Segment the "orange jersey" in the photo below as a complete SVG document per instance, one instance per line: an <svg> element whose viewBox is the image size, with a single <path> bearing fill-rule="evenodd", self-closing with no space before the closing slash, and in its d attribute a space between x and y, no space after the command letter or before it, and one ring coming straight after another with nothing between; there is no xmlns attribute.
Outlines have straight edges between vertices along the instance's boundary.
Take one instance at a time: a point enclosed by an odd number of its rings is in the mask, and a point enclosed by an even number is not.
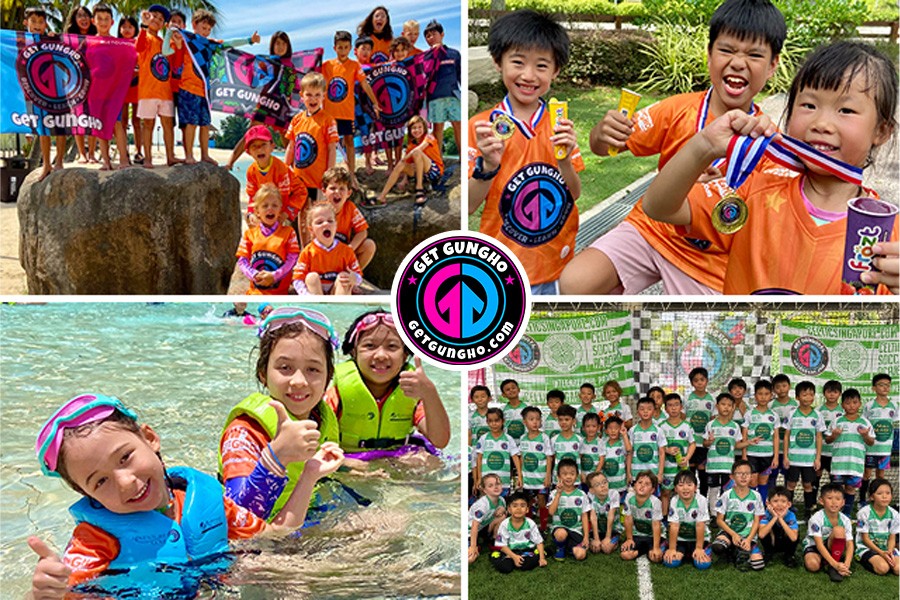
<svg viewBox="0 0 900 600"><path fill-rule="evenodd" d="M304 110L294 116L284 137L293 142L293 156L289 157L291 167L298 176L305 187L317 189L321 188L322 178L327 166L330 145L339 142L336 120L321 109L312 115L308 115Z"/></svg>
<svg viewBox="0 0 900 600"><path fill-rule="evenodd" d="M281 225L269 236L264 235L259 226L253 227L245 231L243 238L236 253L236 257L248 259L250 266L257 270L274 271L283 266L289 254L298 254L300 250L296 235L292 227ZM273 288L261 288L251 279L249 294L287 294L290 287L291 277L283 276Z"/></svg>
<svg viewBox="0 0 900 600"><path fill-rule="evenodd" d="M346 244L337 240L329 248L325 248L314 240L305 246L301 252L293 272L293 280L304 282L307 274L312 273L318 273L325 290L329 289L339 274L345 271L350 271L357 275L357 284L363 277L354 251Z"/></svg>
<svg viewBox="0 0 900 600"><path fill-rule="evenodd" d="M355 235L368 229L368 224L365 218L356 206L356 205L348 200L344 204L340 211L336 216L336 227L335 238L348 245Z"/></svg>
<svg viewBox="0 0 900 600"><path fill-rule="evenodd" d="M390 49L391 39L382 40L374 35L370 36L373 43L373 49L370 61L373 64L388 62L392 60Z"/></svg>
<svg viewBox="0 0 900 600"><path fill-rule="evenodd" d="M409 52L409 56L414 56L423 52L424 51L414 46L410 48Z"/></svg>
<svg viewBox="0 0 900 600"><path fill-rule="evenodd" d="M120 544L117 538L96 526L86 523L78 523L64 553L63 562L72 569L68 582L70 587L90 580L102 574L120 553ZM265 529L266 522L248 510L236 504L228 498L223 497L229 539L243 539L252 537ZM175 521L181 523L185 494L183 490L173 489L174 499Z"/></svg>
<svg viewBox="0 0 900 600"><path fill-rule="evenodd" d="M441 153L441 148L436 138L430 134L426 134L426 140L427 144L423 149L424 154L435 164L438 166L441 174L444 174L444 165ZM410 141L406 149L407 154L417 147L421 143L417 143Z"/></svg>
<svg viewBox="0 0 900 600"><path fill-rule="evenodd" d="M196 96L206 97L206 86L203 80L197 72L193 61L189 53L183 47L177 50L170 56L173 72L181 68L180 84L177 89L184 90Z"/></svg>
<svg viewBox="0 0 900 600"><path fill-rule="evenodd" d="M486 198L479 230L505 244L521 261L532 285L555 281L574 254L575 238L578 227L578 209L559 169L553 145L548 139L553 135L550 115L545 111L535 129L535 136L529 140L517 129L512 137L507 140L499 172L493 179ZM473 117L469 122L469 144L475 144L475 121L489 121L491 109ZM584 163L577 145L570 156L575 172L584 171ZM471 176L480 153L476 146L470 145L468 152L469 172Z"/></svg>
<svg viewBox="0 0 900 600"><path fill-rule="evenodd" d="M743 228L731 235L721 234L712 225L711 216L715 203L726 193L724 180L694 185L688 197L692 212L690 234L702 236L727 251L728 260L724 283L724 294L785 293L835 295L840 294L847 219L843 218L817 226L806 207L802 190L803 177L766 160L764 167L753 172L736 193L746 201L749 210L748 219ZM896 222L890 240L898 240L898 226ZM860 195L874 195L871 189Z"/></svg>
<svg viewBox="0 0 900 600"><path fill-rule="evenodd" d="M279 158L272 156L270 166L265 172L260 168L256 160L248 167L246 176L247 182L246 191L249 197L248 214L254 212L254 198L261 185L271 183L277 186L282 197L283 209L289 216L294 221L307 202L308 196L307 188L302 183L297 175Z"/></svg>
<svg viewBox="0 0 900 600"><path fill-rule="evenodd" d="M635 116L636 121L633 133L627 142L628 149L636 156L659 155L658 168L662 168L688 140L697 133L697 120L706 91L673 96L638 111ZM652 220L645 214L640 200L626 217L655 250L689 277L717 291L722 291L728 256L721 248L711 244L710 239L679 235L673 225ZM717 117L710 113L706 120L707 124ZM724 176L727 162L718 167ZM755 114L761 114L757 107Z"/></svg>
<svg viewBox="0 0 900 600"><path fill-rule="evenodd" d="M327 391L324 399L330 405L336 416L340 419L342 410L341 405L341 398L336 386L332 386ZM414 411L412 423L416 427L425 417L424 407L423 403L419 400ZM381 398L376 398L379 408L382 408L385 401L395 389L391 388Z"/></svg>
<svg viewBox="0 0 900 600"><path fill-rule="evenodd" d="M162 46L163 40L157 35L149 34L147 29L142 28L137 38L136 47L138 58L139 74L138 85L138 100L156 99L167 101L173 101L172 89L170 85L171 67L168 58L162 54Z"/></svg>
<svg viewBox="0 0 900 600"><path fill-rule="evenodd" d="M336 58L324 62L322 66L322 73L327 83L324 107L326 113L336 119L345 120L353 120L355 116L355 107L354 82L364 83L366 79L359 62L348 58L343 62Z"/></svg>

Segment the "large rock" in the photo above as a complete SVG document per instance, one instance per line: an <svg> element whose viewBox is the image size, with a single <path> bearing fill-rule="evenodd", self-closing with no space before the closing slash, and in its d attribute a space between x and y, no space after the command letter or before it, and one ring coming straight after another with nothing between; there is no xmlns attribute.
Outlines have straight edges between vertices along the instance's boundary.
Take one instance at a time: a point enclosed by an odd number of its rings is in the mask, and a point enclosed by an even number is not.
<svg viewBox="0 0 900 600"><path fill-rule="evenodd" d="M18 202L20 229L20 261L27 275L28 292L32 294L225 294L235 261L234 254L241 237L240 184L227 170L203 163L150 170L139 168L108 172L79 168L55 172L39 183L36 174L29 175L20 191Z"/></svg>

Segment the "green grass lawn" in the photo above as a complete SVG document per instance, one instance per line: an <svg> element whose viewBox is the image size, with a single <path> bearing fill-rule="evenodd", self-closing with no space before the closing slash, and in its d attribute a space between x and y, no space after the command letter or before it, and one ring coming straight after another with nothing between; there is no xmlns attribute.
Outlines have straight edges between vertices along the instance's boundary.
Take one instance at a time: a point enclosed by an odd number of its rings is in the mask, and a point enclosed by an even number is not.
<svg viewBox="0 0 900 600"><path fill-rule="evenodd" d="M585 170L581 173L582 193L576 203L580 212L584 212L637 179L656 168L657 157L635 157L627 152L615 157L599 157L591 153L589 145L590 130L611 109L618 107L620 89L608 87L585 88L562 82L551 87L551 95L559 99L568 101L569 116L575 124L579 147L585 162ZM501 100L501 96L491 97L479 95L479 110L483 110ZM639 109L649 105L665 96L644 94L639 105ZM469 228L477 230L480 222L481 207L477 212L469 217Z"/></svg>

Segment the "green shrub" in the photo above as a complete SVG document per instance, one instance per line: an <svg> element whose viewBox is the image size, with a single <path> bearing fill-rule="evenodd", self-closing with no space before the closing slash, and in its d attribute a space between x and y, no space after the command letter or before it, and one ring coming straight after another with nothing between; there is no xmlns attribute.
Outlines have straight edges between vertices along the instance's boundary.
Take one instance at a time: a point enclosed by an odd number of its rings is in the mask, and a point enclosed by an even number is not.
<svg viewBox="0 0 900 600"><path fill-rule="evenodd" d="M708 85L709 78L706 63L706 50L707 38L704 25L681 21L662 21L656 24L653 43L644 43L640 51L649 61L640 76L644 89L668 93L685 93L699 90Z"/></svg>
<svg viewBox="0 0 900 600"><path fill-rule="evenodd" d="M643 47L654 44L649 35L644 32L595 30L591 32L570 34L571 40L571 59L561 74L563 78L579 84L599 84L616 87L640 81L640 75L649 64L648 55L641 51Z"/></svg>

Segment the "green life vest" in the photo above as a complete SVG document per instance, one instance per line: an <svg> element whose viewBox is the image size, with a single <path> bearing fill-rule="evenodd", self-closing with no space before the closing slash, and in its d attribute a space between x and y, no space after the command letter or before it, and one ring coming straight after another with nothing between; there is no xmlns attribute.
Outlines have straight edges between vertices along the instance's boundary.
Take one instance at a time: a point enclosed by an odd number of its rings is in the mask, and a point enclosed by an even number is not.
<svg viewBox="0 0 900 600"><path fill-rule="evenodd" d="M251 418L261 425L270 439L274 439L277 431L278 420L275 410L269 406L270 396L259 393L253 393L231 409L228 415L220 437L220 442L218 456L220 478L223 472L222 453L222 439L226 430L233 420L239 416L245 415ZM281 494L276 500L269 517L270 521L277 515L289 498L303 471L306 462L300 461L286 464L288 480ZM323 399L318 405L321 421L319 428L321 434L319 444L328 441L338 442L339 436L337 419L331 407ZM297 420L292 414L288 413L290 418Z"/></svg>
<svg viewBox="0 0 900 600"><path fill-rule="evenodd" d="M406 396L399 386L393 390L379 410L378 403L364 383L355 363L351 360L336 365L334 375L335 386L340 397L342 410L340 421L341 446L346 450L357 451L361 448L367 449L391 447L402 444L412 430L413 418L418 400Z"/></svg>

